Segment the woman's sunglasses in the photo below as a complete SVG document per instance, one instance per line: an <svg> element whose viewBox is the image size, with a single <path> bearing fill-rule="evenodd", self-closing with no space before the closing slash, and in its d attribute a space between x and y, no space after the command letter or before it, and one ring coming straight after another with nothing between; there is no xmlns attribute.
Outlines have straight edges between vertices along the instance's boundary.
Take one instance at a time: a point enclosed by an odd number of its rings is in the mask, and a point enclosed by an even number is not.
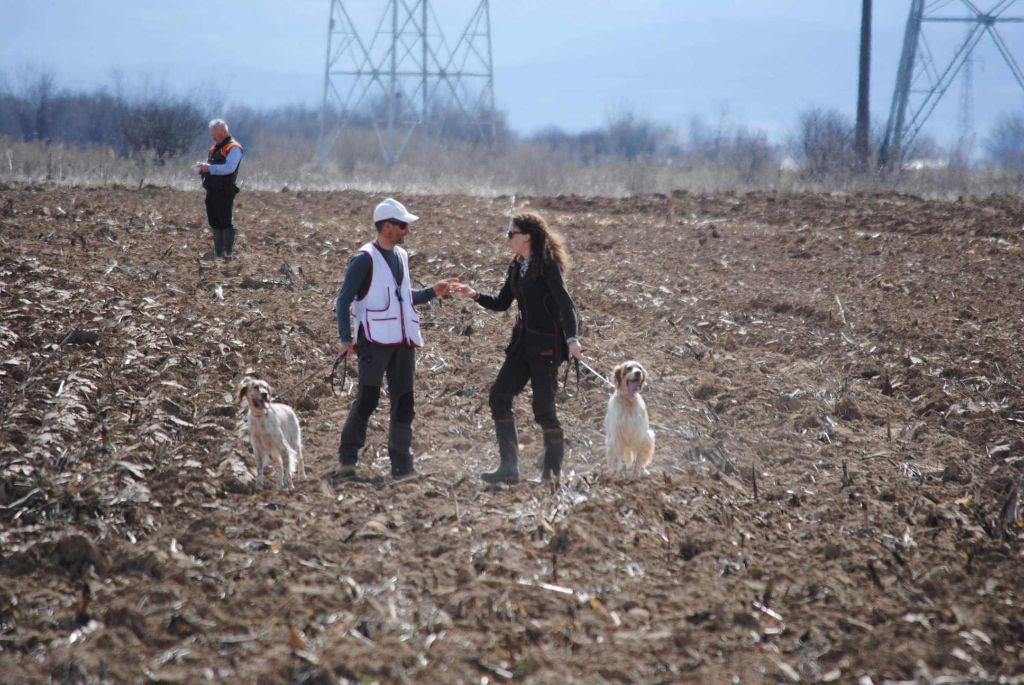
<svg viewBox="0 0 1024 685"><path fill-rule="evenodd" d="M514 235L524 234L524 232L522 231L514 230L510 227L506 232L507 239L511 239Z"/></svg>

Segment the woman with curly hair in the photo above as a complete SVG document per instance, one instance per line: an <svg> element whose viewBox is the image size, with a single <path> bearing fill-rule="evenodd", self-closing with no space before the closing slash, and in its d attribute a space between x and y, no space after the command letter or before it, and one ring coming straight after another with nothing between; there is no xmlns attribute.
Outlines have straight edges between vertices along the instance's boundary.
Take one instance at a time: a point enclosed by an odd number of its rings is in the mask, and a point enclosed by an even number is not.
<svg viewBox="0 0 1024 685"><path fill-rule="evenodd" d="M529 381L532 387L534 418L543 429L544 443L543 482L559 479L564 455L564 441L555 406L558 365L570 357L582 359L582 348L577 336L576 308L565 286L564 276L569 267L569 258L562 237L550 229L542 217L533 213L522 213L513 217L506 234L513 255L503 287L497 295L481 294L468 285L459 286L455 292L469 297L485 308L494 311L506 311L514 299L518 304L518 317L513 329L505 360L489 393L489 402L497 438L500 460L498 470L481 474L484 481L496 483L518 484L518 441L513 406L514 399Z"/></svg>

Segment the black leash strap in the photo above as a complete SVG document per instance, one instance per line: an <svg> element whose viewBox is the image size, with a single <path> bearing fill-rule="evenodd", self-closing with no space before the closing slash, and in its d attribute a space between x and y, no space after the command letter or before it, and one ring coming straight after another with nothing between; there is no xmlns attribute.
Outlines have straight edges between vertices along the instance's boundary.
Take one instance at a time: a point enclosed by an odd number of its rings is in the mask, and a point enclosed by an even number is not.
<svg viewBox="0 0 1024 685"><path fill-rule="evenodd" d="M295 390L304 385L328 368L325 366L311 372L307 375L303 375L300 380L280 392L274 393L276 402L276 398L286 397ZM337 366L337 362L335 362L335 367Z"/></svg>
<svg viewBox="0 0 1024 685"><path fill-rule="evenodd" d="M328 379L330 383L332 394L333 395L337 394L335 390L335 378L338 367L341 362L344 361L344 366L342 372L341 390L344 391L348 376L349 358L350 355L346 354L347 355L337 357L332 368Z"/></svg>
<svg viewBox="0 0 1024 685"><path fill-rule="evenodd" d="M565 373L562 382L563 390L568 397L575 397L579 395L580 383L580 369L579 360L573 358L566 364ZM568 388L568 381L570 369L571 367L575 367L576 389L574 393L569 393Z"/></svg>

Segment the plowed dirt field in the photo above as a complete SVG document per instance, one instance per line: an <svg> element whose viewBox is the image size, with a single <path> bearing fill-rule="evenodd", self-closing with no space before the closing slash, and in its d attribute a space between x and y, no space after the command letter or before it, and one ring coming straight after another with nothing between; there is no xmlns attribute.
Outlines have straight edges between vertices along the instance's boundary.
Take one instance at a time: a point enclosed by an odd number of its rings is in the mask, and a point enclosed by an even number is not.
<svg viewBox="0 0 1024 685"><path fill-rule="evenodd" d="M197 259L211 247L200 191L0 185L0 681L7 683L558 683L983 682L1024 682L1021 482L1024 465L1024 367L1021 360L1024 202L1003 197L943 203L902 195L680 194L611 199L568 196L519 198L567 236L574 263L568 282L580 309L586 361L603 373L633 357L651 372L645 395L658 441L651 475L633 481L604 471L602 424L608 391L594 375L570 376L558 404L569 449L562 486L487 487L476 475L497 461L486 397L514 319L453 298L422 308L427 346L419 352L414 450L420 479L396 484L389 477L385 443L388 399L382 397L356 481L331 486L340 426L353 398L351 380L328 382L337 342L333 300L349 255L373 235L369 212L381 197L357 192L245 192L238 197L236 259L227 264ZM509 257L503 234L510 197L398 196L421 218L407 240L414 280L423 286L450 275L488 291L499 287ZM291 493L252 490L253 465L236 388L248 371L262 376L301 417L309 475ZM542 445L526 391L517 404L525 475L536 479Z"/></svg>

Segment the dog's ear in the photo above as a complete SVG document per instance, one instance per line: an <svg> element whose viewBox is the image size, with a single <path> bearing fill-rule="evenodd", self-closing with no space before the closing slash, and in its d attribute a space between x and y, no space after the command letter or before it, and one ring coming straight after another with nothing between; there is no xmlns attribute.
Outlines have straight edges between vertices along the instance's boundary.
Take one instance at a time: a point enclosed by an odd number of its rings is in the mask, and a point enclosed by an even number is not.
<svg viewBox="0 0 1024 685"><path fill-rule="evenodd" d="M245 400L249 387L250 381L247 377L240 385L237 393L237 397L239 401Z"/></svg>
<svg viewBox="0 0 1024 685"><path fill-rule="evenodd" d="M614 385L618 388L621 384L624 367L624 364L619 364L614 368L613 373Z"/></svg>

